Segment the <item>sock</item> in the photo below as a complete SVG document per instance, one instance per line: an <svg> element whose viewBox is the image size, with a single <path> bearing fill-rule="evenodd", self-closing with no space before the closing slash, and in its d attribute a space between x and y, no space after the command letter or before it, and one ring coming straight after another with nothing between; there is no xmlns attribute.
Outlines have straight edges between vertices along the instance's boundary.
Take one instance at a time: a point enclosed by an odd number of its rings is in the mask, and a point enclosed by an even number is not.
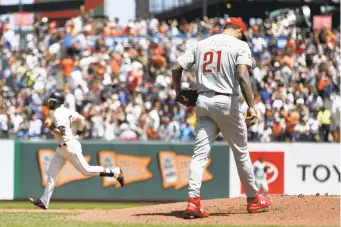
<svg viewBox="0 0 341 227"><path fill-rule="evenodd" d="M105 171L100 173L100 176L103 177L113 177L114 175L114 174L110 168L105 168Z"/></svg>

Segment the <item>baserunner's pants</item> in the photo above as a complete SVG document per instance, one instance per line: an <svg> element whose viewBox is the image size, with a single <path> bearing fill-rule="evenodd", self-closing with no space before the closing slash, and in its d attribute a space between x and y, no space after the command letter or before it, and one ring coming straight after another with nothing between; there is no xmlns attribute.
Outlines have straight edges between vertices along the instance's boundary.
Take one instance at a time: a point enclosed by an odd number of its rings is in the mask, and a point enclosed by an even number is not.
<svg viewBox="0 0 341 227"><path fill-rule="evenodd" d="M77 140L72 140L67 142L66 141L66 146L58 147L54 155L51 160L49 167L47 171L47 184L45 188L44 192L40 200L48 207L54 188L56 184L56 178L58 174L63 167L67 160L80 172L84 175L89 176L99 176L100 172L104 172L104 167L100 166L90 166L83 156L80 142Z"/></svg>

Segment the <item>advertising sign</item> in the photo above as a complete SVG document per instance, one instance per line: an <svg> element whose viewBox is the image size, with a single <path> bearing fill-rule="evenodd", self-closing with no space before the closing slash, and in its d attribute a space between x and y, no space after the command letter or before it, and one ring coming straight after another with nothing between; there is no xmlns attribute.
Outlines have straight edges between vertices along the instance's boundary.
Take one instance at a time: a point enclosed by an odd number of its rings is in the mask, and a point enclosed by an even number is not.
<svg viewBox="0 0 341 227"><path fill-rule="evenodd" d="M265 152L258 150L250 150L250 156L254 167L254 172L256 168L255 163L262 159L265 167L264 169L257 169L258 173L256 175L256 185L259 187L264 187L268 190L268 194L284 194L284 151L272 151L274 152L269 151ZM246 194L242 186L242 188L242 194ZM263 192L265 188L261 188ZM262 179L264 176L265 180Z"/></svg>
<svg viewBox="0 0 341 227"><path fill-rule="evenodd" d="M327 15L317 15L313 17L313 29L315 30L328 29L328 30L332 28L332 17Z"/></svg>
<svg viewBox="0 0 341 227"><path fill-rule="evenodd" d="M323 194L327 193L335 195L340 195L340 152L340 145L336 144L320 144L316 145L312 144L308 147L304 146L301 144L297 144L294 149L289 150L286 154L286 160L285 171L286 175L285 184L285 194L316 194L318 193Z"/></svg>
<svg viewBox="0 0 341 227"><path fill-rule="evenodd" d="M112 151L108 150L103 150L98 152L99 161L99 165L106 167L114 167L119 166L121 167L125 177L125 184L127 185L132 183L145 181L151 179L154 175L148 170L148 166L151 161L151 157L137 156L132 155L118 154ZM118 181L113 178L107 177L102 177L103 187L107 187L113 185L116 187L120 187Z"/></svg>
<svg viewBox="0 0 341 227"><path fill-rule="evenodd" d="M24 26L32 26L34 22L34 14L32 13L15 13L14 16L14 20L15 26L19 27Z"/></svg>
<svg viewBox="0 0 341 227"><path fill-rule="evenodd" d="M266 182L269 190L269 194L310 195L314 195L318 193L323 194L327 193L333 195L340 195L340 169L340 144L292 143L250 143L249 146L250 155L253 165L261 156L264 160L267 171ZM239 176L234 162L232 160L230 167L230 196L234 198L245 194L240 184ZM230 155L231 161L233 158L232 151Z"/></svg>
<svg viewBox="0 0 341 227"><path fill-rule="evenodd" d="M178 155L174 152L170 151L160 151L159 154L159 162L162 175L163 187L164 188L174 187L176 189L180 189L187 186L189 181L190 163L193 157L186 155ZM213 178L212 174L207 170L211 163L212 159L209 158L207 164L204 168L204 171L202 181L203 183L212 180Z"/></svg>

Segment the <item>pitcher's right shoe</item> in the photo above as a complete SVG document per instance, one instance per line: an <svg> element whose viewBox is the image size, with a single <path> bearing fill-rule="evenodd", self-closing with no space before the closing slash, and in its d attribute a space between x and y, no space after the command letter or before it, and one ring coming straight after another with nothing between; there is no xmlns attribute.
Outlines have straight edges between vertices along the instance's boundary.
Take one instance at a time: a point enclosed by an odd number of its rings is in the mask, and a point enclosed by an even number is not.
<svg viewBox="0 0 341 227"><path fill-rule="evenodd" d="M188 200L188 204L186 210L185 209L184 219L185 219L204 218L209 216L209 213L201 207L201 205L200 198L189 198Z"/></svg>
<svg viewBox="0 0 341 227"><path fill-rule="evenodd" d="M264 196L257 194L257 196L256 197L251 199L247 199L247 211L250 213L258 211L266 211L269 206L270 206L272 202L270 197L268 196Z"/></svg>
<svg viewBox="0 0 341 227"><path fill-rule="evenodd" d="M39 199L30 198L29 199L33 205L34 205L42 209L46 210L47 208L43 202L38 198Z"/></svg>

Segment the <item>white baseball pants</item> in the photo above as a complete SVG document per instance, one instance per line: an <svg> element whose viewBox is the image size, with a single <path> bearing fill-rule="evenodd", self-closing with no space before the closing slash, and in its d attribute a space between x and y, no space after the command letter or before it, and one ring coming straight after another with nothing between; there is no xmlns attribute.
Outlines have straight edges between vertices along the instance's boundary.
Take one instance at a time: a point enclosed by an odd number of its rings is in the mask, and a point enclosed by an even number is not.
<svg viewBox="0 0 341 227"><path fill-rule="evenodd" d="M233 152L238 172L241 182L245 189L248 198L253 198L257 195L258 189L255 184L255 178L252 165L247 146L247 129L244 117L239 108L238 96L215 95L215 92L200 93L197 101L196 112L197 123L196 128L196 136L194 152L190 166L189 193L189 197L200 197L200 191L204 166L207 164L213 143L216 139L217 134L221 131L225 139L228 143Z"/></svg>
<svg viewBox="0 0 341 227"><path fill-rule="evenodd" d="M79 171L84 175L89 176L99 176L100 172L104 172L104 167L100 166L90 166L85 159L82 153L81 143L77 140L72 140L67 142L66 141L66 146L58 147L54 155L51 160L49 167L47 171L47 184L45 188L44 192L40 200L48 207L54 188L56 184L56 178L58 174L63 167L66 161L68 161Z"/></svg>

